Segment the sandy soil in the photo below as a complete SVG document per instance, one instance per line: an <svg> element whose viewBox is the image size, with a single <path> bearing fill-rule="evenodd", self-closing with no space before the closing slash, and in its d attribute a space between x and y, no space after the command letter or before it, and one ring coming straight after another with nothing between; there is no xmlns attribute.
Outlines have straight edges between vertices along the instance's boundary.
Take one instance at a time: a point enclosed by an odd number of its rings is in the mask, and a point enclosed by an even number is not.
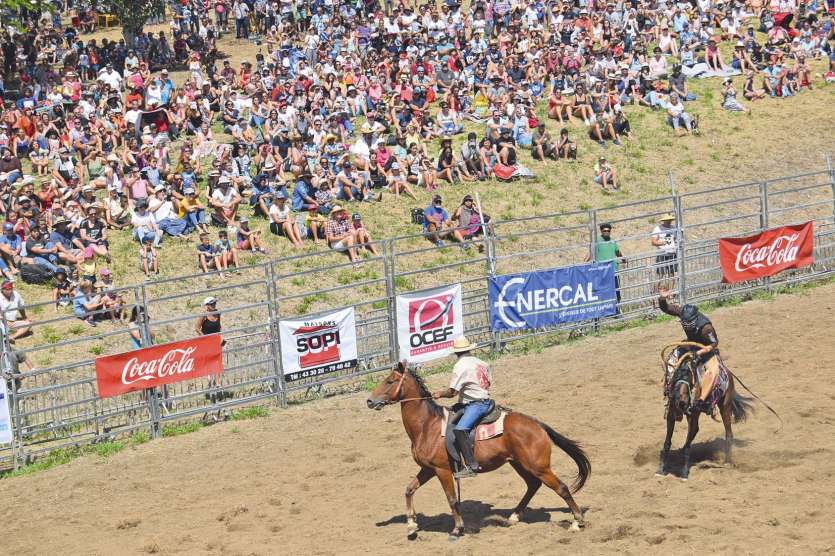
<svg viewBox="0 0 835 556"><path fill-rule="evenodd" d="M593 467L590 482L575 498L586 511L589 526L579 533L567 530L569 513L555 493L541 489L521 523L508 527L505 519L525 489L510 467L463 483L463 511L469 534L453 545L446 540L452 521L437 480L426 484L414 498L423 530L417 542L406 541L403 490L415 470L397 409L367 411L363 393L274 412L270 418L218 425L186 436L154 442L124 451L105 461L91 456L46 472L0 481L1 517L6 532L0 553L17 555L64 554L330 554L430 552L437 554L532 554L568 548L586 554L627 553L814 554L835 552L835 465L833 360L835 344L827 332L835 327L835 284L804 293L717 311L713 314L727 362L756 392L772 403L786 423L777 435L777 420L761 408L750 422L736 426L735 466L722 465L720 424L705 420L696 443L697 461L689 481L653 477L657 455L663 436L663 405L659 387L658 347L681 336L677 324L670 322L578 342L523 357L504 358L495 363L495 397L538 417L587 448ZM570 479L574 471L570 460L556 449L552 464L560 477ZM680 447L684 432L681 427L674 442ZM429 383L439 385L444 378L436 376Z"/></svg>

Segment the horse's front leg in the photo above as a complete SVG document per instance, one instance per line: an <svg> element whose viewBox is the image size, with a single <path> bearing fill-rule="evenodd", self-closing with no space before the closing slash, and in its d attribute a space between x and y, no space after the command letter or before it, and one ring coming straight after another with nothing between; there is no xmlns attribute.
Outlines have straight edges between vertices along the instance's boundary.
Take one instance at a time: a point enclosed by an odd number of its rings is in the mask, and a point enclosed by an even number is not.
<svg viewBox="0 0 835 556"><path fill-rule="evenodd" d="M675 414L671 406L667 410L666 422L667 426L666 435L662 450L660 454L660 460L656 475L661 476L665 476L668 474L667 467L667 462L671 445L672 438L675 426Z"/></svg>
<svg viewBox="0 0 835 556"><path fill-rule="evenodd" d="M464 525L463 520L460 514L460 508L456 494L455 488L455 484L452 471L448 469L438 468L434 470L444 490L451 510L454 521L454 526L453 530L449 535L449 540L454 541L464 534Z"/></svg>
<svg viewBox="0 0 835 556"><path fill-rule="evenodd" d="M700 413L696 412L692 415L688 416L688 431L686 440L683 449L683 458L684 460L681 477L683 480L687 480L689 476L690 462L690 448L693 440L698 432L699 428L698 422Z"/></svg>
<svg viewBox="0 0 835 556"><path fill-rule="evenodd" d="M408 540L415 540L419 529L416 520L416 516L413 505L413 498L415 491L428 481L435 474L433 470L429 468L422 467L418 473L409 484L405 492L407 525L408 529L407 536Z"/></svg>

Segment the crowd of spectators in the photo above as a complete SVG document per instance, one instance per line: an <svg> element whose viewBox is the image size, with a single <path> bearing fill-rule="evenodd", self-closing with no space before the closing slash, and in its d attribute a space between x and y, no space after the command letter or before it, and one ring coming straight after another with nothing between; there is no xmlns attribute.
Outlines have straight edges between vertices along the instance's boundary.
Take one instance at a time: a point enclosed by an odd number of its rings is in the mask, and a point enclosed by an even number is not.
<svg viewBox="0 0 835 556"><path fill-rule="evenodd" d="M454 0L439 3L319 0L183 0L169 4L154 20L168 23L167 31L140 33L131 42L84 38L95 27L96 11L69 1L50 13L5 12L0 37L0 210L5 221L0 246L0 270L8 280L54 281L56 306L69 301L78 317L94 325L91 313L119 318L120 302L99 287L111 261L110 240L114 234L131 234L138 244L139 268L148 277L160 272L159 249L194 233L194 265L203 271L231 272L240 265L239 252L266 253L266 242L248 219L264 219L268 230L296 249L322 243L356 263L364 250L376 253L360 213L416 200L418 190L435 191L447 184L530 176L522 157L558 164L578 158L577 133L585 133L602 147L618 146L642 131L633 129L623 107L653 110L679 135L698 133L698 119L687 107L695 98L687 80L708 75L723 79L722 107L745 112L732 78L739 73L743 100L790 96L813 86L809 59L828 58L827 80L834 78L832 3L812 1L634 0L607 3L597 0L478 0L462 5ZM467 195L451 216L437 192L422 218L426 237L439 246L451 240L465 247L487 223ZM253 58L235 67L217 45L227 32L234 42L260 46ZM621 187L617 170L601 155L592 176L605 191ZM168 70L184 72L175 84Z"/></svg>

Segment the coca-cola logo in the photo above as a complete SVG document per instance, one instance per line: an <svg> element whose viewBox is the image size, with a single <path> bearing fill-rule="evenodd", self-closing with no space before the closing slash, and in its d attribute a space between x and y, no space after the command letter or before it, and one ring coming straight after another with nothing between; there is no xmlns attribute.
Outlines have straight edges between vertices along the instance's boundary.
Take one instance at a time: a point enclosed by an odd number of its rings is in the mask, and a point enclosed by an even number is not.
<svg viewBox="0 0 835 556"><path fill-rule="evenodd" d="M778 266L795 261L797 258L800 246L798 240L801 234L793 233L794 234L777 236L770 244L754 247L749 243L744 244L738 251L735 262L735 270L741 272L750 269Z"/></svg>
<svg viewBox="0 0 835 556"><path fill-rule="evenodd" d="M193 373L195 360L192 356L196 350L195 346L183 349L174 349L170 350L158 358L145 361L140 361L139 357L133 357L126 362L121 373L121 381L125 386L142 381L150 381L170 376Z"/></svg>

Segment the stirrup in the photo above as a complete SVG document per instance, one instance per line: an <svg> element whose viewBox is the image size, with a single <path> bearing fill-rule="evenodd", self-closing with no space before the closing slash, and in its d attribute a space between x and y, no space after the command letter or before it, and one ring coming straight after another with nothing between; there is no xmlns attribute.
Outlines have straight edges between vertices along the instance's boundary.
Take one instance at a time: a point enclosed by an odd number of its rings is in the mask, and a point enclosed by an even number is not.
<svg viewBox="0 0 835 556"><path fill-rule="evenodd" d="M473 470L468 466L464 465L459 471L454 472L453 477L456 479L476 477L477 476L477 472Z"/></svg>

